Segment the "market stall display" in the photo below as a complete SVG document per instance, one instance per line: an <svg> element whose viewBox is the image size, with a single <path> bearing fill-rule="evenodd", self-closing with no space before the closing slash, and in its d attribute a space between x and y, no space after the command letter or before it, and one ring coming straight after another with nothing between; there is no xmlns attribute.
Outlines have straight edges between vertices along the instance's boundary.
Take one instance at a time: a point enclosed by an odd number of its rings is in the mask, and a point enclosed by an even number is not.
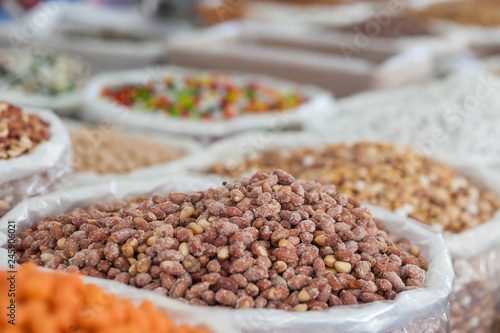
<svg viewBox="0 0 500 333"><path fill-rule="evenodd" d="M49 272L37 270L36 265L29 264L21 267L14 276L16 288L16 299L15 306L19 315L13 321L15 325L10 324L7 320L0 321L0 329L4 332L65 332L77 330L81 333L122 331L129 332L138 332L144 329L148 332L169 333L207 333L211 331L206 328L194 328L189 325L178 326L174 323L174 319L159 309L150 301L146 300L138 306L131 301L109 293L93 284L84 284L80 275ZM5 270L0 270L0 289L9 290L11 286L12 273ZM4 293L0 298L1 304L11 304L8 293ZM2 307L1 314L6 318L9 310Z"/></svg>
<svg viewBox="0 0 500 333"><path fill-rule="evenodd" d="M351 36L334 32L323 34L308 30L300 31L253 22L232 22L209 29L201 33L180 36L171 40L168 56L169 61L175 64L202 68L244 71L271 74L277 77L304 83L311 83L332 91L338 98L365 90L393 87L428 80L433 74L433 62L430 51L424 47L411 48L403 51L372 43L357 44Z"/></svg>
<svg viewBox="0 0 500 333"><path fill-rule="evenodd" d="M5 48L0 50L0 98L14 103L38 107L46 107L52 109L62 114L71 114L80 104L84 87L91 75L90 67L76 58L67 54L54 52L46 50L38 50L34 51L26 48Z"/></svg>
<svg viewBox="0 0 500 333"><path fill-rule="evenodd" d="M443 332L447 321L445 312L453 278L450 259L441 237L411 222L375 207L359 208L357 201L336 193L333 187L295 180L286 172L276 171L272 174L260 173L236 183L189 194L175 191L179 189L208 188L207 179L180 175L161 182L126 182L71 190L31 200L16 209L25 212L18 220L19 231L14 244L19 262L33 261L48 268L82 272L87 275L105 277L175 298L179 308L194 313L220 315L238 332L261 331L293 328L304 333L312 325L322 331L334 326L338 332L346 332L354 326L360 331L374 330L373 322L366 322L367 317L383 316L375 329L380 332L405 328L417 331ZM340 307L301 315L300 311L326 308L330 300L336 305L376 301L361 307ZM193 305L223 304L230 307L266 307L271 309L261 310L185 306L186 301ZM49 212L69 212L52 218L45 218ZM160 190L164 193L137 197L138 193L153 193ZM388 302L377 302L383 297L395 300ZM0 242L6 242L6 234L0 234ZM289 312L276 309L289 309L293 305L296 311ZM375 270L370 269L370 260L374 260ZM291 217L277 222L289 212ZM404 234L408 239L399 238L397 234ZM247 220L254 214L253 223ZM252 316L263 316L261 321Z"/></svg>
<svg viewBox="0 0 500 333"><path fill-rule="evenodd" d="M299 85L258 75L193 70L170 66L150 69L101 74L92 80L86 93L86 103L85 118L92 120L109 119L126 127L185 134L197 137L218 137L249 129L287 127L318 119L322 114L333 112L333 98L325 91L311 86Z"/></svg>
<svg viewBox="0 0 500 333"><path fill-rule="evenodd" d="M404 216L411 217L445 232L445 239L451 251L457 278L451 300L451 325L453 330L469 332L491 332L494 315L495 300L500 292L500 286L497 277L500 270L498 263L500 249L496 240L499 235L500 180L495 174L472 164L443 157L447 164L431 159L415 150L386 143L358 143L351 145L336 142L335 138L305 134L272 134L259 141L257 133L250 133L215 144L206 154L196 157L202 162L194 166L193 161L186 161L186 165L193 165L190 170L217 173L229 178L236 178L256 170L273 170L280 167L298 177L335 185L338 190L368 203L380 205ZM455 166L456 170L445 164Z"/></svg>
<svg viewBox="0 0 500 333"><path fill-rule="evenodd" d="M0 289L11 289L0 295L0 317L15 316L16 325L0 321L0 332L129 333L146 332L243 333L500 333L500 100L500 0L221 0L111 0L107 1L8 1L0 3L0 152Z"/></svg>
<svg viewBox="0 0 500 333"><path fill-rule="evenodd" d="M21 109L6 102L0 102L0 216L2 216L22 200L27 197L49 192L58 183L60 179L72 169L72 152L67 132L59 119L51 111L30 109Z"/></svg>

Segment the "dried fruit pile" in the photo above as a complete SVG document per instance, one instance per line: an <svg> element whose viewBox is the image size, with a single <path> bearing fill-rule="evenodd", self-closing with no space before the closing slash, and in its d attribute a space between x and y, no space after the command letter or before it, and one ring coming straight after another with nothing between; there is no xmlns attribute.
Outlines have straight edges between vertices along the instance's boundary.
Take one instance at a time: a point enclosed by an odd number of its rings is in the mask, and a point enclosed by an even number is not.
<svg viewBox="0 0 500 333"><path fill-rule="evenodd" d="M275 151L270 150L248 159L229 170L223 165L216 165L209 171L226 176L237 178L247 171L261 170L268 171L280 168L301 179L314 180L328 184L334 184L340 192L353 196L363 201L393 210L427 224L441 224L446 231L460 232L476 226L491 219L500 206L500 200L494 193L480 188L454 170L409 148L405 148L387 143L380 144L372 143L358 143L352 146L341 144L330 145L323 148Z"/></svg>
<svg viewBox="0 0 500 333"><path fill-rule="evenodd" d="M74 172L96 172L102 174L118 174L128 172L135 169L143 167L157 164L180 158L183 154L167 147L141 137L128 137L118 132L103 131L98 129L84 129L70 134L75 157L74 168ZM95 141L94 131L98 131L99 141Z"/></svg>
<svg viewBox="0 0 500 333"><path fill-rule="evenodd" d="M129 300L119 298L114 295L106 293L95 285L82 283L80 276L76 274L67 275L58 273L39 272L34 265L23 265L18 271L15 278L16 291L15 302L15 326L7 322L12 318L7 316L10 312L7 306L13 298L9 298L7 290L11 288L10 274L5 271L0 271L0 289L5 292L0 293L0 303L4 305L0 311L3 319L0 323L0 332L44 332L79 332L83 333L100 332L139 332L184 333L209 333L204 329L196 329L186 325L178 326L162 311L156 309L152 302L146 300L138 307Z"/></svg>
<svg viewBox="0 0 500 333"><path fill-rule="evenodd" d="M156 81L142 85L126 84L106 87L101 94L103 98L111 100L121 105L135 109L163 113L173 117L177 117L201 120L228 119L248 114L261 114L276 111L280 112L297 107L308 100L301 93L281 90L260 82L241 78L222 73L204 74L186 74L168 75Z"/></svg>
<svg viewBox="0 0 500 333"><path fill-rule="evenodd" d="M361 207L358 201L335 191L334 187L294 179L290 174L277 170L271 174L260 172L239 182L202 192L159 194L111 203L106 202L36 222L33 227L19 234L15 240L16 258L19 263L34 262L49 268L67 271L79 271L87 275L116 280L126 284L150 290L197 305L216 305L234 308L274 308L297 311L318 310L333 306L363 303L395 298L399 292L423 287L428 266L420 251L407 240L386 231L382 222L373 219L369 211Z"/></svg>
<svg viewBox="0 0 500 333"><path fill-rule="evenodd" d="M31 114L23 113L21 109L6 102L0 102L0 160L6 160L18 157L31 151L39 144L49 139L50 135L50 125L35 114Z"/></svg>

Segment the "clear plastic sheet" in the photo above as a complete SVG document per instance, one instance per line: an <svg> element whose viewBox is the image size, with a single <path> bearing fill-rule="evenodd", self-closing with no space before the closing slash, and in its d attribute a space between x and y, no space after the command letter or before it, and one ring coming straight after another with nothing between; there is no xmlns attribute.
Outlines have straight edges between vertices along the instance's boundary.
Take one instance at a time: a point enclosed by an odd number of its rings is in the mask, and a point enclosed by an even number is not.
<svg viewBox="0 0 500 333"><path fill-rule="evenodd" d="M374 217L382 219L390 231L396 234L405 235L414 245L418 246L430 263L424 288L401 293L394 301L384 301L361 305L336 307L323 311L300 313L266 309L247 309L235 310L213 307L194 307L169 298L118 284L114 281L91 279L109 290L125 297L140 299L148 298L163 308L175 309L178 319L190 321L200 318L214 318L218 323L230 325L230 332L285 332L298 333L315 331L328 333L367 332L446 332L448 323L447 311L448 307L448 298L451 292L454 276L450 257L442 237L429 229L411 220L386 211L378 207L368 206L372 211ZM163 193L175 191L190 192L220 185L218 177L206 177L190 175L177 175L153 181L139 181L117 182L67 190L29 199L16 207L0 221L0 267L6 266L7 220L16 221L17 232L27 229L36 221L42 218L101 201L111 201L133 195L144 194L151 194L156 191Z"/></svg>
<svg viewBox="0 0 500 333"><path fill-rule="evenodd" d="M500 245L500 211L490 220L473 229L457 234L445 233L444 237L453 259L457 276L451 300L451 324L456 331L465 332L490 332L494 315L494 306L495 302L500 305ZM339 142L336 135L323 135L288 133L277 134L260 132L252 132L218 142L202 153L185 160L181 169L199 172L205 172L218 162L227 166L236 165L242 161L246 156L251 156L268 149L293 148L318 148L329 143ZM489 169L479 166L467 159L456 158L444 153L439 153L435 157L475 182L500 196L500 176ZM352 138L346 142L355 142Z"/></svg>
<svg viewBox="0 0 500 333"><path fill-rule="evenodd" d="M2 216L25 198L50 192L56 188L61 178L72 170L73 158L71 145L67 131L59 118L49 110L31 109L23 109L23 112L38 114L44 120L50 124L51 135L49 140L42 143L29 153L13 159L0 161L0 216Z"/></svg>
<svg viewBox="0 0 500 333"><path fill-rule="evenodd" d="M165 133L166 132L189 135L195 137L220 137L251 129L271 128L278 129L302 124L320 119L326 114L334 111L333 97L326 91L312 86L300 85L259 75L255 75L234 73L236 80L254 79L274 87L293 90L297 89L307 97L309 101L293 109L280 113L269 113L257 115L245 115L229 120L200 121L170 117L163 114L132 110L100 97L101 91L106 85L130 83L143 84L147 79L151 80L170 74L182 74L195 73L201 71L172 66L140 70L132 70L110 73L105 73L97 76L91 81L85 94L85 111L83 117L87 120L95 120L106 119L126 127Z"/></svg>

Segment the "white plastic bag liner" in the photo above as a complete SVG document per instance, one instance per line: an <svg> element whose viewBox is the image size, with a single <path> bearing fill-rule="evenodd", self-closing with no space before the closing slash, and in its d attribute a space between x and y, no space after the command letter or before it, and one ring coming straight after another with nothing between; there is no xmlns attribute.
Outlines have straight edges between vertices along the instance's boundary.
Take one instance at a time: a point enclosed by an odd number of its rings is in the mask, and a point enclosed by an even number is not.
<svg viewBox="0 0 500 333"><path fill-rule="evenodd" d="M85 110L84 119L89 120L95 120L106 119L125 127L164 133L168 132L188 135L196 137L220 137L250 129L267 129L287 127L317 121L327 114L333 113L334 109L333 97L326 91L312 86L295 84L286 81L273 79L267 76L234 73L236 80L244 80L253 79L279 89L293 90L297 89L310 100L295 108L278 113L274 112L257 115L242 115L233 119L225 120L200 121L176 118L160 113L132 109L118 104L109 99L103 98L100 95L105 86L119 84L143 84L147 81L167 75L183 75L191 73L200 73L200 71L173 66L165 67L156 67L143 70L135 70L105 73L98 75L91 81L85 94Z"/></svg>
<svg viewBox="0 0 500 333"><path fill-rule="evenodd" d="M27 197L44 193L53 190L62 177L72 170L73 158L71 144L66 130L60 119L49 110L26 108L22 112L37 114L44 120L50 124L50 131L51 135L49 139L39 145L29 153L13 159L5 160L0 160L0 200L3 204L0 213L4 213L6 209L5 205L12 206L16 204Z"/></svg>
<svg viewBox="0 0 500 333"><path fill-rule="evenodd" d="M478 325L491 329L488 324L493 318L493 303L495 298L500 302L500 246L500 211L494 215L492 219L470 230L455 234L445 232L444 237L452 257L457 275L452 296L452 326L466 332L481 332ZM235 166L242 162L246 157L255 155L265 150L293 148L318 148L330 143L339 143L337 136L305 133L275 133L256 132L244 134L215 143L206 151L185 161L181 169L199 172L208 172L213 165L220 163L228 167ZM433 157L453 168L479 185L490 190L500 196L500 175L489 169L477 165L469 159L458 158L445 153L440 153ZM258 170L251 170L244 175L251 174ZM356 142L351 139L343 142L352 143ZM372 94L374 100L377 94ZM474 311L481 307L481 311ZM467 324L462 323L467 319Z"/></svg>
<svg viewBox="0 0 500 333"><path fill-rule="evenodd" d="M454 276L450 257L442 237L417 223L377 207L368 206L374 217L382 219L391 232L407 237L414 245L419 247L423 255L428 259L429 267L424 288L401 293L394 301L382 301L364 305L335 307L324 311L300 313L266 309L230 310L216 307L194 307L159 295L151 295L140 289L133 290L124 286L115 287L112 291L119 295L143 297L148 294L154 302L169 308L175 308L187 319L200 316L217 317L232 327L231 332L309 332L314 331L329 333L365 332L369 333L393 331L402 332L446 332L448 298L451 292ZM7 221L16 221L17 233L25 230L38 220L79 207L85 206L101 201L111 201L139 194L152 194L156 191L166 193L175 191L190 192L220 185L214 178L179 175L153 181L138 181L118 182L57 192L27 200L19 205L0 220L0 267L7 265ZM99 285L110 285L109 281L103 280Z"/></svg>
<svg viewBox="0 0 500 333"><path fill-rule="evenodd" d="M180 35L170 40L168 58L171 63L199 68L233 70L270 74L274 76L298 82L314 84L333 92L338 98L361 91L398 86L415 82L424 82L433 76L433 60L429 49L424 46L415 47L400 53L378 45L361 43L344 34L332 33L325 36L315 31L310 31L274 25L267 25L260 22L243 21L225 23L198 33Z"/></svg>
<svg viewBox="0 0 500 333"><path fill-rule="evenodd" d="M151 178L158 173L163 174L163 170L167 169L169 170L173 169L185 158L199 151L201 147L199 143L189 137L184 137L177 135L150 133L145 133L128 131L121 133L125 136L146 138L146 139L166 147L185 154L178 159L136 169L126 173L118 174L100 174L93 172L73 172L70 176L65 178L63 186L67 188L108 182L115 180L123 180L141 178ZM84 123L71 120L64 120L64 123L70 133L76 131L86 128ZM78 154L78 149L73 146L74 154ZM103 131L112 131L116 129L103 129Z"/></svg>
<svg viewBox="0 0 500 333"><path fill-rule="evenodd" d="M94 4L72 3L58 3L57 14L50 18L54 23L43 27L45 31L43 34L39 34L37 42L53 48L77 54L100 70L122 69L152 65L164 57L166 50L166 34L172 32L173 27L157 26L142 16L137 9L125 8L108 8ZM69 38L60 33L57 29L67 24L85 31L91 29L107 28L118 31L140 36L156 36L157 38L138 42L101 40L89 38ZM48 4L39 5L35 11L40 12L46 11L46 7L54 5Z"/></svg>
<svg viewBox="0 0 500 333"><path fill-rule="evenodd" d="M346 25L359 22L369 18L375 13L373 4L367 3L354 3L343 5L321 5L317 4L309 5L272 2L253 2L248 5L247 16L253 20L269 22L282 25L299 26L322 25L334 24L337 25Z"/></svg>
<svg viewBox="0 0 500 333"><path fill-rule="evenodd" d="M315 132L321 132L335 137L339 140L357 141L361 140L376 141L390 141L413 146L427 155L449 153L460 159L469 160L481 165L496 166L500 165L500 141L497 134L500 130L500 115L498 111L500 104L500 77L489 72L477 72L472 75L460 74L452 75L445 79L432 81L424 84L377 92L368 92L340 100L337 104L339 110L335 116L329 117L309 129Z"/></svg>
<svg viewBox="0 0 500 333"><path fill-rule="evenodd" d="M23 93L23 92L12 90L0 90L0 100L4 100L16 105L44 108L52 110L62 116L69 116L75 113L75 112L81 105L83 101L83 95L84 89L82 88L73 92L62 94L55 96L36 95Z"/></svg>

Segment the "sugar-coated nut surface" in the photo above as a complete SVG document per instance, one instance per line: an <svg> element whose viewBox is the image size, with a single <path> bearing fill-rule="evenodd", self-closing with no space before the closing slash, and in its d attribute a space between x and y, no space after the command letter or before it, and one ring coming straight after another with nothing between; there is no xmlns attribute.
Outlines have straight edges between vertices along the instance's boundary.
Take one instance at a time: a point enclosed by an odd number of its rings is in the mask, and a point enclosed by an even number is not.
<svg viewBox="0 0 500 333"><path fill-rule="evenodd" d="M321 148L290 150L269 150L247 159L238 165L228 168L220 164L216 165L209 171L236 179L249 170L258 170L271 171L277 168L282 169L301 179L318 181L325 184L334 184L339 192L347 194L367 203L374 204L410 217L427 224L440 224L446 231L459 232L472 228L491 219L500 206L500 199L493 193L481 188L454 170L409 148L405 148L388 143L374 143L362 142L350 146L343 144L335 144ZM358 242L363 237L364 229L354 229L338 235L345 241L348 237ZM321 245L327 240L325 235L316 235L317 243ZM363 211L357 210L352 212L358 219ZM329 214L334 215L333 210Z"/></svg>
<svg viewBox="0 0 500 333"><path fill-rule="evenodd" d="M215 305L238 308L270 308L291 311L319 310L332 306L362 303L394 298L399 292L424 286L427 263L418 250L405 239L389 233L381 221L374 220L368 210L360 208L358 201L336 192L334 186L324 186L317 182L297 180L285 171L277 170L271 174L260 172L237 183L190 194L172 193L168 195L156 194L151 198L141 196L111 203L101 203L54 217L47 217L16 237L16 258L19 263L33 262L46 267L69 271L80 271L84 274L112 279L174 298L184 299L195 306ZM93 237L85 247L78 245L99 230L105 230L102 237ZM209 225L195 232L188 226L199 226L198 221L206 221ZM147 218L152 213L160 210L165 214L160 218ZM63 231L47 231L60 223ZM245 216L247 223L243 223L240 216Z"/></svg>

